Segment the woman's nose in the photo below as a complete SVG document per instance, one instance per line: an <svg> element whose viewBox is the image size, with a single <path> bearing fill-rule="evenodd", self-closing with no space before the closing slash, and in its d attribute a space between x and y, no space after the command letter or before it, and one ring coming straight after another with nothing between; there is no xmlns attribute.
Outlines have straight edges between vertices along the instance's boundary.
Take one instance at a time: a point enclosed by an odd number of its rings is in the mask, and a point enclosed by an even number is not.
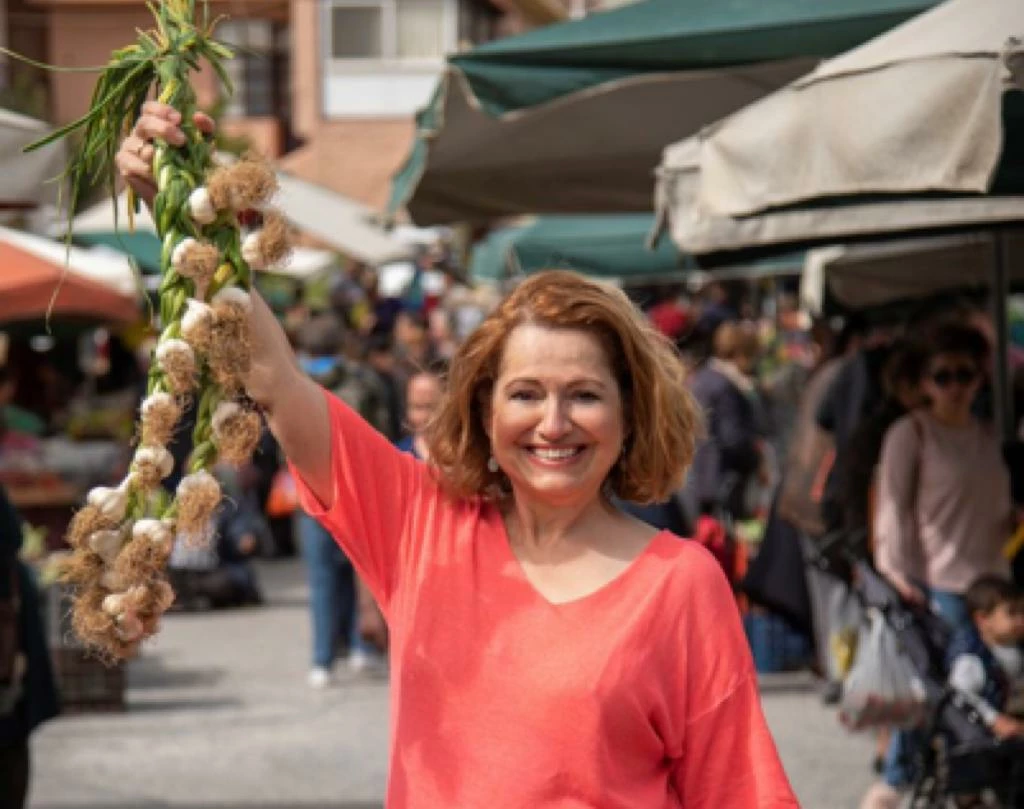
<svg viewBox="0 0 1024 809"><path fill-rule="evenodd" d="M540 434L547 440L555 440L565 435L571 428L571 424L564 407L561 398L552 396L545 403L543 417L539 429Z"/></svg>

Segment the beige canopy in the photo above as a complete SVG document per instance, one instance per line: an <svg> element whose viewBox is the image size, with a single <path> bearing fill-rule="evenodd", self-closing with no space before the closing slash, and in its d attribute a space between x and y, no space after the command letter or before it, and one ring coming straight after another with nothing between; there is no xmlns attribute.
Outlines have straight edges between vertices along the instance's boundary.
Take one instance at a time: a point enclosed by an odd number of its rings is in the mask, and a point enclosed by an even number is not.
<svg viewBox="0 0 1024 809"><path fill-rule="evenodd" d="M985 291L990 289L996 246L992 233L977 233L825 247L807 252L801 284L801 304L814 314L823 312L826 295L844 308L866 309L900 301L919 299L944 293ZM1024 283L1024 232L1014 231L1005 234L1010 282L1016 284Z"/></svg>
<svg viewBox="0 0 1024 809"><path fill-rule="evenodd" d="M669 225L674 239L686 252L703 253L815 238L825 239L959 224L979 226L1022 218L1024 197L973 196L992 192L1004 152L1004 94L1019 87L1024 53L1024 2L1017 0L950 0L854 50L826 62L800 80L729 117L695 137L668 147L663 154L656 197L660 223ZM914 200L885 200L884 195L927 195ZM827 200L842 200L842 206L830 206Z"/></svg>
<svg viewBox="0 0 1024 809"><path fill-rule="evenodd" d="M64 167L64 148L60 142L52 143L38 150L27 154L23 152L24 147L48 134L50 130L49 126L41 121L0 108L0 208L24 208L57 201L58 184L45 182L60 175Z"/></svg>

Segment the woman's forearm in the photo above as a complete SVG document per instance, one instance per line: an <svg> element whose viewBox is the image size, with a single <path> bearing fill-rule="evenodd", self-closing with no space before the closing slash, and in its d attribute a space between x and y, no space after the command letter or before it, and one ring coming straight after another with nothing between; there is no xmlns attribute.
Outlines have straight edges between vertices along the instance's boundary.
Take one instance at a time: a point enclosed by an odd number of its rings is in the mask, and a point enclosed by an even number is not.
<svg viewBox="0 0 1024 809"><path fill-rule="evenodd" d="M301 371L283 329L267 305L257 293L253 291L253 308L250 328L252 343L252 367L247 383L247 393L265 410L269 426L287 458L296 468L308 486L326 507L332 501L331 479L330 420L323 390Z"/></svg>

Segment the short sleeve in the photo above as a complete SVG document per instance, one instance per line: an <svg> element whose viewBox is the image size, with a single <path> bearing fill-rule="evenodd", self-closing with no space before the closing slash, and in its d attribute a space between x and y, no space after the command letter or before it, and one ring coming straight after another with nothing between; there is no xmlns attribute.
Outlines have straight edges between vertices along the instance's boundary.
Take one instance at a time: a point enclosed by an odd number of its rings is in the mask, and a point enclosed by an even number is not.
<svg viewBox="0 0 1024 809"><path fill-rule="evenodd" d="M922 450L922 439L912 416L907 416L895 423L885 435L878 470L878 487L876 513L874 518L875 564L884 575L905 580L923 577L923 561L919 542L916 504L919 485L919 469Z"/></svg>
<svg viewBox="0 0 1024 809"><path fill-rule="evenodd" d="M686 809L763 809L798 806L783 768L763 713L756 675L734 597L716 562L707 553L694 554L693 596L684 617L684 684L678 708L676 744L671 781Z"/></svg>
<svg viewBox="0 0 1024 809"><path fill-rule="evenodd" d="M321 503L292 465L302 509L323 524L340 545L386 614L396 587L410 518L420 498L437 496L437 485L427 467L410 456L400 452L341 400L325 391L329 410L331 453L331 503Z"/></svg>

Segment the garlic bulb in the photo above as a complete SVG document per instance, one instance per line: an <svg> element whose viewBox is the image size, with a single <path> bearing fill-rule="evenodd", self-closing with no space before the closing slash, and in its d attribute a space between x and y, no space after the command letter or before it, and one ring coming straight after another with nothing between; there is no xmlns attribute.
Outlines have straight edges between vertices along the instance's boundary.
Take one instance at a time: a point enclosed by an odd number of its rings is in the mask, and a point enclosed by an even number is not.
<svg viewBox="0 0 1024 809"><path fill-rule="evenodd" d="M112 593L104 598L101 606L103 611L109 615L116 616L120 614L124 611L127 594L122 592L117 593Z"/></svg>
<svg viewBox="0 0 1024 809"><path fill-rule="evenodd" d="M120 639L130 643L141 639L144 633L144 628L141 619L133 612L129 610L124 612L117 616L116 621L116 630Z"/></svg>
<svg viewBox="0 0 1024 809"><path fill-rule="evenodd" d="M199 187L192 191L188 199L189 212L193 220L202 225L207 225L212 223L217 217L217 212L211 200L209 192L206 187Z"/></svg>
<svg viewBox="0 0 1024 809"><path fill-rule="evenodd" d="M142 541L151 543L168 549L173 542L173 532L163 520L149 518L144 518L135 522L132 528L132 535L133 541Z"/></svg>
<svg viewBox="0 0 1024 809"><path fill-rule="evenodd" d="M171 265L174 270L179 271L184 263L187 252L195 246L197 242L193 237L186 237L176 245L171 255Z"/></svg>
<svg viewBox="0 0 1024 809"><path fill-rule="evenodd" d="M96 487L87 494L87 503L99 509L104 517L118 523L123 520L127 509L128 495L126 482L115 488L105 487Z"/></svg>
<svg viewBox="0 0 1024 809"><path fill-rule="evenodd" d="M231 401L225 401L218 404L214 411L211 421L212 429L215 435L223 432L225 426L231 419L235 418L241 414L242 410L241 406L235 402Z"/></svg>
<svg viewBox="0 0 1024 809"><path fill-rule="evenodd" d="M140 411L143 417L157 413L172 413L176 414L178 410L178 406L173 396L169 393L158 391L147 396L141 404Z"/></svg>
<svg viewBox="0 0 1024 809"><path fill-rule="evenodd" d="M241 308L246 311L251 310L252 302L249 292L237 286L227 286L216 293L211 300L211 304L214 308L221 306L236 306Z"/></svg>
<svg viewBox="0 0 1024 809"><path fill-rule="evenodd" d="M89 537L88 542L90 549L102 558L105 564L109 565L113 563L122 547L124 542L124 536L120 530L102 530L94 533Z"/></svg>
<svg viewBox="0 0 1024 809"><path fill-rule="evenodd" d="M194 364L195 358L194 352L187 342L183 340L175 338L168 338L166 339L161 339L156 348L156 359L161 365L172 358L188 359Z"/></svg>
<svg viewBox="0 0 1024 809"><path fill-rule="evenodd" d="M104 571L99 580L100 585L107 590L116 592L124 589L128 584L127 580L113 569L109 569Z"/></svg>
<svg viewBox="0 0 1024 809"><path fill-rule="evenodd" d="M242 241L241 246L241 254L244 261L252 268L258 270L266 269L261 244L261 231L255 231L246 235Z"/></svg>

